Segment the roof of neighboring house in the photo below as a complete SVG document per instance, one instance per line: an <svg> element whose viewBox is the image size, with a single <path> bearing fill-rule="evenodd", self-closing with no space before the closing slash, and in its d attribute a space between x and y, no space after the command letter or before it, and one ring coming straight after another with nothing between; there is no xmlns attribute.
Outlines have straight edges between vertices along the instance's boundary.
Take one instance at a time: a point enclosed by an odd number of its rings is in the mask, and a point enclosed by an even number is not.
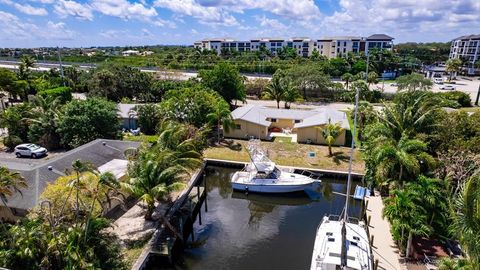
<svg viewBox="0 0 480 270"><path fill-rule="evenodd" d="M367 36L367 40L393 40L394 38L385 34L374 34L372 35L368 37Z"/></svg>
<svg viewBox="0 0 480 270"><path fill-rule="evenodd" d="M17 193L12 197L8 199L7 205L15 208L28 210L35 206L39 202L39 198L48 183L54 182L59 177L65 175L67 170L72 172L72 163L77 160L86 161L91 162L94 166L102 168L103 171L109 171L115 174L120 174L117 167L114 171L111 162L117 160L125 160L124 151L129 148L138 148L140 144L139 142L138 142L98 139L69 151L63 154L40 163L34 163L28 164L26 159L21 162L16 160L2 165L6 166L10 170L19 172L25 179L28 185L28 189L21 189L22 195ZM115 161L120 165L126 162Z"/></svg>
<svg viewBox="0 0 480 270"><path fill-rule="evenodd" d="M302 122L295 124L294 128L303 128L313 126L327 124L330 118L332 123L340 122L342 126L347 129L349 128L348 121L345 113L337 110L325 108L322 108L311 110L278 109L252 105L245 105L247 106L240 107L234 110L231 115L234 120L242 120L256 124L268 127L271 125L271 121L267 121L268 118L283 119L302 120Z"/></svg>
<svg viewBox="0 0 480 270"><path fill-rule="evenodd" d="M326 124L330 121L332 123L340 123L341 127L345 129L350 129L346 113L336 110L328 108L321 108L313 110L315 114L305 119L301 122L294 125L294 128L303 128L322 125Z"/></svg>
<svg viewBox="0 0 480 270"><path fill-rule="evenodd" d="M117 104L119 112L118 113L118 114L120 118L129 118L136 117L136 112L132 111L132 109L136 106L142 106L142 104L128 104L120 103L118 104Z"/></svg>

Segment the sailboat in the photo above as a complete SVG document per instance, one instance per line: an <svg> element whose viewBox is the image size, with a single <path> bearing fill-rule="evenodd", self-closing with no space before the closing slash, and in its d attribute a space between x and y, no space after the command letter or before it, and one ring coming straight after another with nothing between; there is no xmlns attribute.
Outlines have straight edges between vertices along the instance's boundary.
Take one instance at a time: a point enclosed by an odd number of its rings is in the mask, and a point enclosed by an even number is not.
<svg viewBox="0 0 480 270"><path fill-rule="evenodd" d="M345 206L340 216L331 215L324 216L317 229L311 263L310 270L335 270L339 269L352 270L373 270L372 266L373 258L371 252L371 247L367 232L367 225L363 222L348 216L348 208L350 199L351 179L354 144L354 136L352 136L352 141L349 164L348 177ZM357 119L359 94L357 89L355 108L353 134L355 134Z"/></svg>
<svg viewBox="0 0 480 270"><path fill-rule="evenodd" d="M260 142L257 140L251 140L247 148L249 154L251 159L251 162L245 166L244 170L235 172L231 178L232 188L235 190L250 192L267 193L285 193L303 191L308 188L314 188L316 183L320 183L320 180L314 179L309 176L281 170L267 156L265 151L260 146Z"/></svg>

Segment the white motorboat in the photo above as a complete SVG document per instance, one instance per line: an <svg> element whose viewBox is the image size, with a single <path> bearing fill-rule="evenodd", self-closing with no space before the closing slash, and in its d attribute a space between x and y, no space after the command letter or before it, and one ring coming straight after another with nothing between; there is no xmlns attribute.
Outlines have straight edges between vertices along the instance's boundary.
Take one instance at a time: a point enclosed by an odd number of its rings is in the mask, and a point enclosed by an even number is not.
<svg viewBox="0 0 480 270"><path fill-rule="evenodd" d="M373 261L371 245L370 244L366 226L363 222L353 219L348 216L348 210L350 198L352 164L354 147L354 136L352 136L348 177L345 206L341 216L324 216L317 229L311 263L311 270L335 270L339 269L352 270L372 270ZM357 121L358 104L359 94L357 89L354 118L354 122L352 134L355 134L355 129Z"/></svg>
<svg viewBox="0 0 480 270"><path fill-rule="evenodd" d="M258 142L252 141L246 149L249 151L252 162L245 167L243 171L235 172L231 179L232 187L235 190L239 190L248 192L271 193L283 193L303 191L307 188L314 188L316 183L320 183L320 180L314 179L309 176L281 170L268 158L263 150L259 148Z"/></svg>

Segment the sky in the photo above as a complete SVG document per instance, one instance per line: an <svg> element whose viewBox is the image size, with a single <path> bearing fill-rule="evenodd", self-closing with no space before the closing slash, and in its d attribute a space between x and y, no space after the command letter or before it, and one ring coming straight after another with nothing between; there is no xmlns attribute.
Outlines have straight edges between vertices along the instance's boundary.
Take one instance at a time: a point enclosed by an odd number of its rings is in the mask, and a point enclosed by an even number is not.
<svg viewBox="0 0 480 270"><path fill-rule="evenodd" d="M0 47L49 47L53 46L68 47L110 46L169 45L192 45L194 41L209 38L227 37L242 40L264 37L307 37L316 38L347 35L364 36L379 33L387 34L395 38L394 43L409 42L445 42L462 35L480 34L480 0L229 0L0 0Z"/></svg>

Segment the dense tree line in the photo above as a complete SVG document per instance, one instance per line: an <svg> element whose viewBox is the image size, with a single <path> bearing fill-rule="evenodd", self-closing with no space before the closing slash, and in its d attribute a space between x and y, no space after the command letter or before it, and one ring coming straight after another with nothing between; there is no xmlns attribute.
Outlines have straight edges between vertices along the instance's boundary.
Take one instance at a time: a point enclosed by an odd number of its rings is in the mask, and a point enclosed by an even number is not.
<svg viewBox="0 0 480 270"><path fill-rule="evenodd" d="M480 112L469 115L463 111L447 112L442 107L446 97L430 92L431 83L420 76L412 75L399 79L400 91L395 97L392 103L386 104L380 113L364 103L359 110L359 128L362 132L358 137L362 141L366 171L366 179L386 195L384 215L392 224L392 233L402 252L408 257L411 253L414 236L434 237L444 241L458 238L468 254L467 261L460 262L468 264L474 269L479 265L478 259L480 254L472 243L479 243L480 239L473 231L478 229L480 217L473 212L471 200L478 200L478 176L480 168L478 141L480 137ZM477 195L467 199L473 191Z"/></svg>

